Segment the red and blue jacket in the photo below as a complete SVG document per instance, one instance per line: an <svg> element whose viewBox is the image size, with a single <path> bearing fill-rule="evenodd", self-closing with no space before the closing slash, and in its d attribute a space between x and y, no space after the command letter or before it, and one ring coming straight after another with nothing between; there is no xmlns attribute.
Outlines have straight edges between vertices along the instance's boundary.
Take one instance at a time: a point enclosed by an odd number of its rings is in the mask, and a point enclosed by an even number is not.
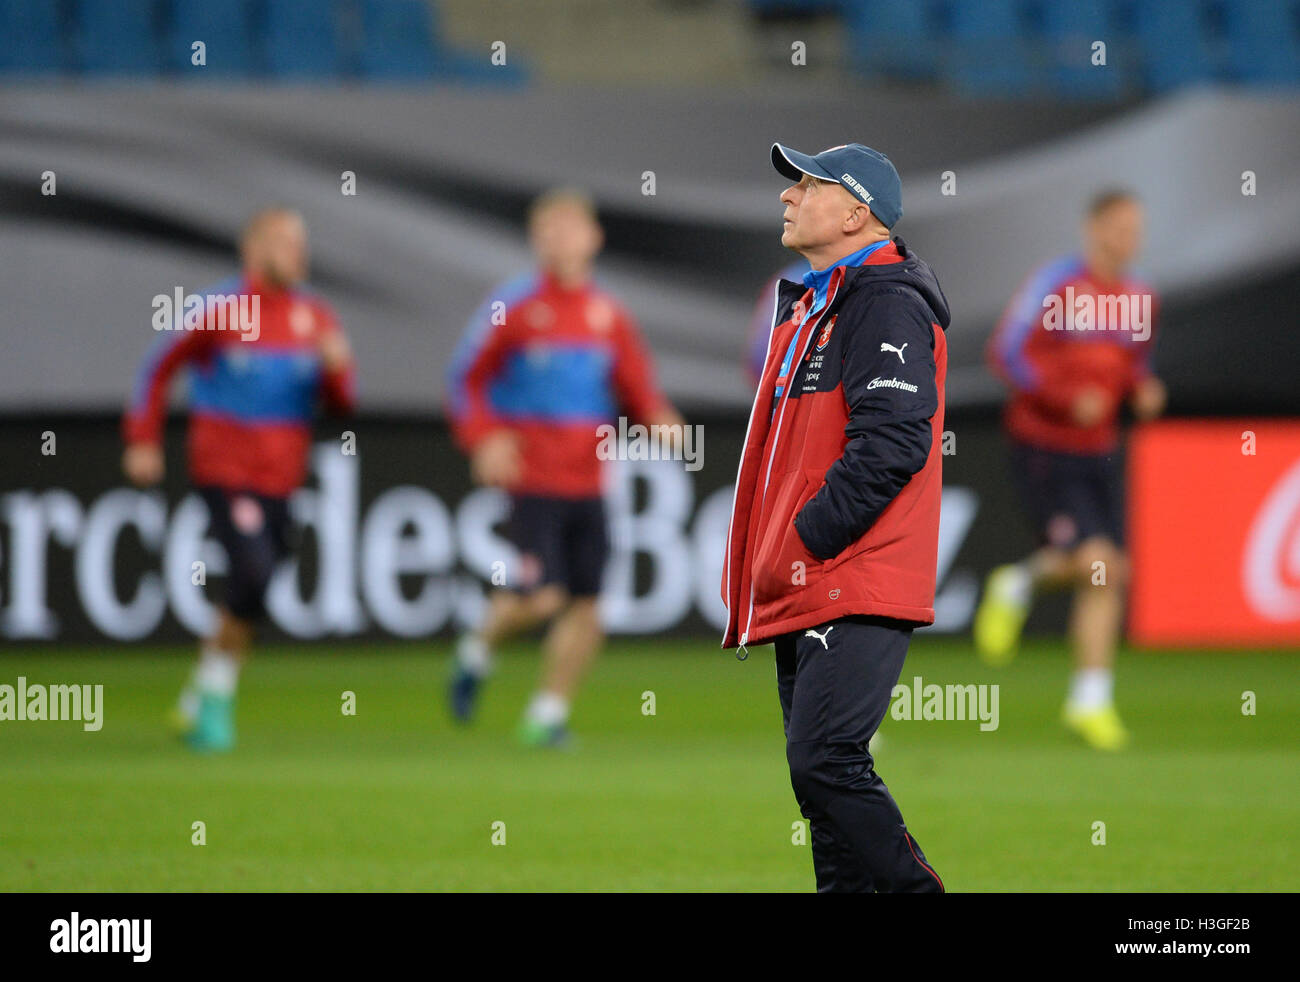
<svg viewBox="0 0 1300 982"><path fill-rule="evenodd" d="M1091 273L1080 256L1066 256L1041 266L1031 274L1010 303L989 342L986 353L991 369L1012 391L1004 413L1004 429L1017 441L1054 451L1079 454L1106 454L1117 446L1122 405L1140 381L1151 374L1156 298L1149 285L1133 277L1107 282ZM1085 388L1096 388L1108 398L1108 411L1097 423L1084 427L1072 418L1072 405ZM1111 298L1125 298L1130 318L1144 305L1151 321L1140 330L1135 319L1123 326ZM1044 318L1054 307L1064 312L1065 323ZM1094 313L1077 323L1077 311L1089 305Z"/></svg>
<svg viewBox="0 0 1300 982"><path fill-rule="evenodd" d="M913 624L932 624L942 483L941 452L947 358L945 330L950 318L947 302L931 269L897 238L793 282L778 283L768 348L742 452L724 561L722 596L729 612L723 647L753 644L851 615L878 615Z"/></svg>
<svg viewBox="0 0 1300 982"><path fill-rule="evenodd" d="M522 474L512 492L567 498L596 497L602 493L602 470L598 452L601 424L615 423L620 413L640 422L652 418L667 405L653 378L652 364L631 317L612 296L591 283L570 289L542 271L502 284L474 314L449 369L449 415L457 442L469 453L494 430L509 430L521 437Z"/></svg>
<svg viewBox="0 0 1300 982"><path fill-rule="evenodd" d="M329 305L309 291L274 289L247 276L238 276L205 290L201 296L257 297L257 330L217 329L211 304L197 323L162 332L142 365L122 426L125 442L161 444L170 381L181 366L188 368L189 394L188 461L191 481L197 486L213 486L233 491L250 491L273 497L286 497L303 484L307 471L312 423L321 401L331 412L346 413L354 407L354 374L351 368L325 371L318 349L321 335L340 330Z"/></svg>

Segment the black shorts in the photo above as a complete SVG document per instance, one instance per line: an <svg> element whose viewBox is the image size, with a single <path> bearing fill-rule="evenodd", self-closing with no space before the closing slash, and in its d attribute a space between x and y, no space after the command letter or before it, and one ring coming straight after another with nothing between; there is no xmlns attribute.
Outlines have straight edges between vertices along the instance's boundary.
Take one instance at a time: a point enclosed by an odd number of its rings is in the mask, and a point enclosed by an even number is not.
<svg viewBox="0 0 1300 982"><path fill-rule="evenodd" d="M1123 455L1118 450L1110 454L1076 454L1059 452L1013 441L1011 456L1013 478L1042 543L1059 548L1070 548L1091 537L1104 537L1121 546L1124 538Z"/></svg>
<svg viewBox="0 0 1300 982"><path fill-rule="evenodd" d="M605 509L602 498L563 498L526 495L514 495L506 535L520 553L520 563L507 580L507 587L520 592L531 592L543 586L560 585L573 597L591 597L599 594L604 570L610 551Z"/></svg>
<svg viewBox="0 0 1300 982"><path fill-rule="evenodd" d="M264 600L266 589L276 565L291 551L294 530L287 498L270 497L249 492L236 492L214 487L199 487L198 491L208 507L210 518L210 533L224 548L228 557L228 569L225 584L224 605L234 616L251 621L260 620L265 614Z"/></svg>

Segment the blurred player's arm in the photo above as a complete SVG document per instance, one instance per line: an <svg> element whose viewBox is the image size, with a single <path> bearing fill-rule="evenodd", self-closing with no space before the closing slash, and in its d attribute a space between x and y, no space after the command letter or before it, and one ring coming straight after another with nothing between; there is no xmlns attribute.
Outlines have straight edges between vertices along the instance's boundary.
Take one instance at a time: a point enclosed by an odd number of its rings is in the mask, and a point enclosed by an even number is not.
<svg viewBox="0 0 1300 982"><path fill-rule="evenodd" d="M794 527L810 553L822 561L833 558L867 532L890 502L927 461L933 441L931 420L939 407L930 313L918 298L886 293L871 300L856 320L847 323L841 314L840 327L845 331L842 385L850 416L845 432L848 441L839 459L828 469L822 486L795 517ZM882 341L922 354L901 365L890 351L880 351ZM914 393L902 387L871 386L872 380L895 379L917 388Z"/></svg>
<svg viewBox="0 0 1300 982"><path fill-rule="evenodd" d="M522 472L522 456L518 435L493 409L487 394L490 386L514 346L505 324L492 324L490 306L486 305L473 317L450 368L448 412L454 439L470 458L471 475L477 483L488 486L507 487L517 482Z"/></svg>
<svg viewBox="0 0 1300 982"><path fill-rule="evenodd" d="M1141 346L1133 357L1133 377L1127 396L1129 405L1135 417L1142 421L1154 419L1163 413L1167 402L1167 390L1163 382L1154 374L1153 363L1156 314L1159 306L1153 295L1152 302L1150 333L1144 340L1132 342Z"/></svg>
<svg viewBox="0 0 1300 982"><path fill-rule="evenodd" d="M322 360L321 395L326 411L335 415L348 415L356 410L355 361L351 347L346 335L330 311L324 310L323 315L324 324L318 339L318 350Z"/></svg>
<svg viewBox="0 0 1300 982"><path fill-rule="evenodd" d="M1042 409L1045 415L1071 421L1080 426L1091 426L1109 414L1113 397L1103 388L1078 382L1067 377L1054 376L1044 355L1045 349L1058 342L1042 325L1043 299L1056 292L1056 285L1039 270L1031 275L1011 302L989 341L986 353L991 370L1010 387L1024 394Z"/></svg>
<svg viewBox="0 0 1300 982"><path fill-rule="evenodd" d="M685 422L682 416L666 398L657 384L652 360L636 326L629 316L621 314L615 326L615 359L613 367L613 385L620 406L632 421L651 426L667 427L676 451L679 447Z"/></svg>
<svg viewBox="0 0 1300 982"><path fill-rule="evenodd" d="M1157 418L1163 413L1167 402L1167 390L1163 382L1155 375L1147 375L1138 380L1129 398L1130 406L1137 419L1145 421Z"/></svg>
<svg viewBox="0 0 1300 982"><path fill-rule="evenodd" d="M201 328L183 329L161 336L149 351L139 371L131 400L123 417L122 432L125 449L123 457L123 472L132 483L144 487L158 483L164 477L165 467L162 443L169 388L177 370L185 363L203 359L211 348L212 333Z"/></svg>

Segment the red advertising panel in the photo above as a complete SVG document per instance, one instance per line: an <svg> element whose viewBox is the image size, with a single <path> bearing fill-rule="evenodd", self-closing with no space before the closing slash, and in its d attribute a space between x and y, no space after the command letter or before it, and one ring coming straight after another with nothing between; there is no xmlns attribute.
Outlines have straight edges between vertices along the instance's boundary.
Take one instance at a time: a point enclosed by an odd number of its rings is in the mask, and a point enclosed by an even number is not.
<svg viewBox="0 0 1300 982"><path fill-rule="evenodd" d="M1129 464L1129 526L1134 575L1131 593L1130 638L1140 645L1212 644L1234 646L1300 644L1300 420L1239 421L1167 422L1140 427L1133 438Z"/></svg>

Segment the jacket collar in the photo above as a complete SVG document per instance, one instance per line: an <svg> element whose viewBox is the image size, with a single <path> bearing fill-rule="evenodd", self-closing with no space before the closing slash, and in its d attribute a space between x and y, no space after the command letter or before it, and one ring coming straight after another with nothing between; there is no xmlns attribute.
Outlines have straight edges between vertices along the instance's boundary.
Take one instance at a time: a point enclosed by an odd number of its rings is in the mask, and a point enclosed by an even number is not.
<svg viewBox="0 0 1300 982"><path fill-rule="evenodd" d="M852 288L863 267L901 263L912 257L902 238L896 237L889 241L872 245L879 246L856 265L846 265L847 259L831 266L826 271L811 271L815 273L825 273L829 281L835 270L840 269L843 277L836 292L836 302ZM795 302L806 296L811 288L804 282L781 280L779 293L778 323L788 319L791 308Z"/></svg>
<svg viewBox="0 0 1300 982"><path fill-rule="evenodd" d="M806 287L813 289L816 296L820 297L824 296L832 274L837 267L855 267L869 261L871 256L884 248L893 245L888 238L870 244L844 257L822 270L810 269L803 277L803 282Z"/></svg>

